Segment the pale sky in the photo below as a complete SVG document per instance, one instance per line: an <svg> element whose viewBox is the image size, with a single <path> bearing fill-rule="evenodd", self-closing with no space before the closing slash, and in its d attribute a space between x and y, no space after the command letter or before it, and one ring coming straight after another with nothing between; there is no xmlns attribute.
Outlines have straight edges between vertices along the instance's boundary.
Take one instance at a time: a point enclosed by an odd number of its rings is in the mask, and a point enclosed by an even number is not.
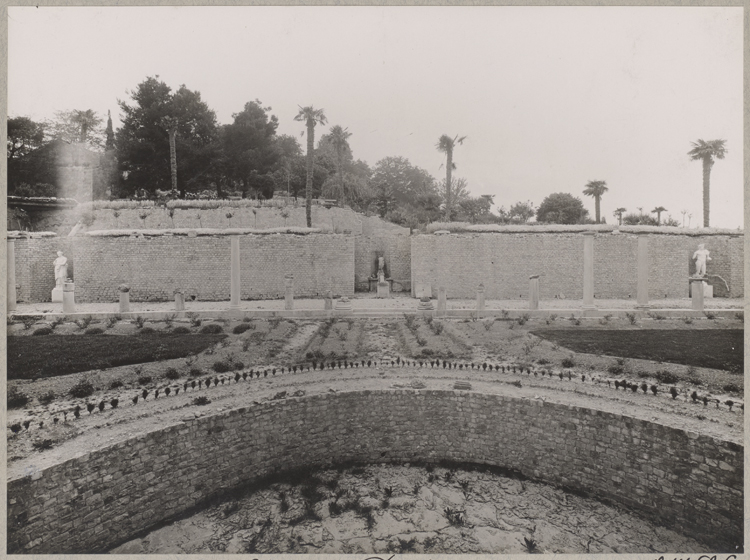
<svg viewBox="0 0 750 560"><path fill-rule="evenodd" d="M385 156L404 156L439 179L444 176L444 156L434 148L440 134L468 136L455 152L456 176L466 178L472 195L493 194L498 207L530 199L536 207L552 192L568 192L581 198L593 217L594 201L581 193L588 180L606 180L609 190L602 199L602 215L614 224L613 211L621 206L633 212L663 206L681 222L683 209L692 214L691 225L702 224L702 179L700 163L686 157L693 140L727 139L728 156L714 165L711 175L711 226L735 228L743 224L742 7L292 7L207 7L9 8L8 114L42 120L59 110L92 109L103 115L111 109L116 129L119 125L118 102L148 76L157 75L175 90L182 84L198 91L224 124L249 101L259 99L280 119L279 133L300 136L304 124L292 120L301 104L324 109L330 125L316 130L317 138L335 124L349 128L354 156L372 165Z"/></svg>

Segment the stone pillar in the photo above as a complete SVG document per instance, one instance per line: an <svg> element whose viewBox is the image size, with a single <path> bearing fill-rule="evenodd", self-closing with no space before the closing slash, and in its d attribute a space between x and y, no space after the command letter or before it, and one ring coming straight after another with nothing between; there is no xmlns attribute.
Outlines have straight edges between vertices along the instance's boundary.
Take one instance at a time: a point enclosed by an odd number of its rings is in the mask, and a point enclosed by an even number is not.
<svg viewBox="0 0 750 560"><path fill-rule="evenodd" d="M692 309L695 311L703 312L704 308L704 282L703 278L694 278L690 278L691 287Z"/></svg>
<svg viewBox="0 0 750 560"><path fill-rule="evenodd" d="M437 316L442 317L446 316L447 312L447 299L446 290L445 286L438 286Z"/></svg>
<svg viewBox="0 0 750 560"><path fill-rule="evenodd" d="M431 315L434 309L432 304L432 300L428 297L421 297L419 303L417 307L418 314L423 316L427 315Z"/></svg>
<svg viewBox="0 0 750 560"><path fill-rule="evenodd" d="M119 291L119 313L125 313L129 312L129 291Z"/></svg>
<svg viewBox="0 0 750 560"><path fill-rule="evenodd" d="M533 275L529 277L530 281L529 294L529 310L539 310L539 275Z"/></svg>
<svg viewBox="0 0 750 560"><path fill-rule="evenodd" d="M636 309L649 309L649 266L648 243L648 237L645 235L638 235L637 258L637 302Z"/></svg>
<svg viewBox="0 0 750 560"><path fill-rule="evenodd" d="M70 282L65 282L63 289L63 312L67 314L68 313L75 313L75 308L74 291L75 287L74 283Z"/></svg>
<svg viewBox="0 0 750 560"><path fill-rule="evenodd" d="M352 304L348 297L342 296L337 302L335 307L335 311L336 315L347 315L352 313Z"/></svg>
<svg viewBox="0 0 750 560"><path fill-rule="evenodd" d="M286 274L285 277L285 310L293 310L294 294L294 276L291 274Z"/></svg>
<svg viewBox="0 0 750 560"><path fill-rule="evenodd" d="M586 232L583 234L584 238L583 286L583 309L594 309L594 240L595 232Z"/></svg>
<svg viewBox="0 0 750 560"><path fill-rule="evenodd" d="M184 294L178 291L174 293L175 301L175 311L180 313L185 311L185 307Z"/></svg>
<svg viewBox="0 0 750 560"><path fill-rule="evenodd" d="M7 292L7 312L8 314L16 310L17 297L16 286L15 261L15 240L7 239L7 272L6 276Z"/></svg>
<svg viewBox="0 0 750 560"><path fill-rule="evenodd" d="M235 235L230 237L231 241L231 294L230 309L239 309L240 297L240 241L239 236Z"/></svg>
<svg viewBox="0 0 750 560"><path fill-rule="evenodd" d="M485 309L485 288L483 284L480 284L477 289L477 301L476 308L477 316L481 316Z"/></svg>
<svg viewBox="0 0 750 560"><path fill-rule="evenodd" d="M328 290L325 296L324 303L324 308L327 312L333 309L333 300L332 291Z"/></svg>

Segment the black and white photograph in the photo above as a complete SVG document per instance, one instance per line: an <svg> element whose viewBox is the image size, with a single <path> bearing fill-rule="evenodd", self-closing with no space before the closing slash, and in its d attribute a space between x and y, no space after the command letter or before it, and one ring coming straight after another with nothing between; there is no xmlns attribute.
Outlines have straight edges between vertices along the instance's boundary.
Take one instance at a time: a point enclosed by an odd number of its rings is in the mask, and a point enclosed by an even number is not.
<svg viewBox="0 0 750 560"><path fill-rule="evenodd" d="M361 560L394 560L405 555L635 554L645 559L741 558L744 553L744 62L744 7L686 4L669 6L467 5L7 6L6 252L0 263L6 282L5 454L6 552L10 555L334 555Z"/></svg>

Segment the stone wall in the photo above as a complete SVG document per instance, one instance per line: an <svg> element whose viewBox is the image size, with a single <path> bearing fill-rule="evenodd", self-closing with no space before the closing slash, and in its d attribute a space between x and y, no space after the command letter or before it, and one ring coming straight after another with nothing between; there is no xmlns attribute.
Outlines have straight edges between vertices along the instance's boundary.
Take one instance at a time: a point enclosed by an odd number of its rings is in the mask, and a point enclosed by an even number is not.
<svg viewBox="0 0 750 560"><path fill-rule="evenodd" d="M734 552L743 541L743 447L737 444L607 412L505 396L447 391L390 390L327 394L262 403L174 425L96 450L21 478L8 480L8 551L34 554L102 552L142 531L274 470L352 460L366 463L451 460L498 465L521 472L528 477L580 491L630 507L654 521L710 544L716 551Z"/></svg>
<svg viewBox="0 0 750 560"><path fill-rule="evenodd" d="M583 236L579 233L467 233L411 236L412 282L429 282L436 298L438 285L445 285L448 298L474 298L478 284L484 283L487 299L505 299L528 298L529 275L540 274L540 298L551 299L561 295L568 299L581 299L583 295ZM713 259L708 265L709 283L713 285L717 297L744 297L743 236L713 235L699 236L685 235L640 234L647 236L649 247L649 295L652 300L688 297L688 276L695 271L691 258L699 243L705 243ZM600 299L635 299L637 290L637 235L619 232L596 233L594 240L594 296ZM725 286L714 274L722 276L730 286L728 291Z"/></svg>
<svg viewBox="0 0 750 560"><path fill-rule="evenodd" d="M76 302L115 302L118 298L117 286L122 283L129 284L131 301L164 301L173 299L174 290L181 289L187 298L208 301L228 301L230 297L230 236L175 236L99 237L77 236L71 239L76 268ZM240 235L241 299L272 299L284 296L284 275L294 274L295 297L323 297L329 288L337 295L352 295L354 291L354 240L352 236L329 234L296 235L290 234Z"/></svg>

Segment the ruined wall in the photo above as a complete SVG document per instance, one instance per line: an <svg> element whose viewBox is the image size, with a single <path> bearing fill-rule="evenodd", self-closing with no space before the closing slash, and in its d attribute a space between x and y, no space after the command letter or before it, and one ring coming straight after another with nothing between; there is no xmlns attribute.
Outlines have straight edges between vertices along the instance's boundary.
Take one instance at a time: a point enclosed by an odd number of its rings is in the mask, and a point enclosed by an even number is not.
<svg viewBox="0 0 750 560"><path fill-rule="evenodd" d="M387 390L327 394L261 403L199 419L193 419L102 448L26 476L8 480L8 551L40 554L103 552L151 526L274 470L352 460L366 463L452 460L497 465L515 470L532 478L577 490L630 507L653 521L705 542L717 551L733 552L743 541L743 449L741 445L625 416L572 406L504 396L446 391Z"/></svg>
<svg viewBox="0 0 750 560"><path fill-rule="evenodd" d="M117 286L122 283L129 284L131 301L163 301L173 299L174 290L179 289L189 298L205 301L228 301L230 297L230 236L172 236L100 237L78 236L73 238L72 248L76 264L76 302L116 302L118 297ZM295 296L322 297L330 287L336 295L352 295L354 290L354 239L350 236L331 234L314 234L308 235L277 234L273 235L240 235L241 295L242 299L270 299L284 296L284 275L294 274Z"/></svg>
<svg viewBox="0 0 750 560"><path fill-rule="evenodd" d="M484 283L487 299L512 299L528 297L529 275L540 274L540 298L551 299L561 295L568 299L581 299L583 295L583 235L579 233L541 233L467 233L412 236L412 282L430 282L435 298L438 286L445 285L448 298L475 298L478 283ZM703 236L651 234L639 234L648 237L649 255L649 296L652 300L688 297L688 276L695 271L691 258L699 243L704 243L712 258L707 268L708 275L719 274L729 283L729 291L721 280L710 276L709 281L714 287L716 297L743 297L744 287L742 236L709 235ZM622 232L607 232L594 235L594 296L598 299L622 299L635 298L637 294L637 255L638 235Z"/></svg>

